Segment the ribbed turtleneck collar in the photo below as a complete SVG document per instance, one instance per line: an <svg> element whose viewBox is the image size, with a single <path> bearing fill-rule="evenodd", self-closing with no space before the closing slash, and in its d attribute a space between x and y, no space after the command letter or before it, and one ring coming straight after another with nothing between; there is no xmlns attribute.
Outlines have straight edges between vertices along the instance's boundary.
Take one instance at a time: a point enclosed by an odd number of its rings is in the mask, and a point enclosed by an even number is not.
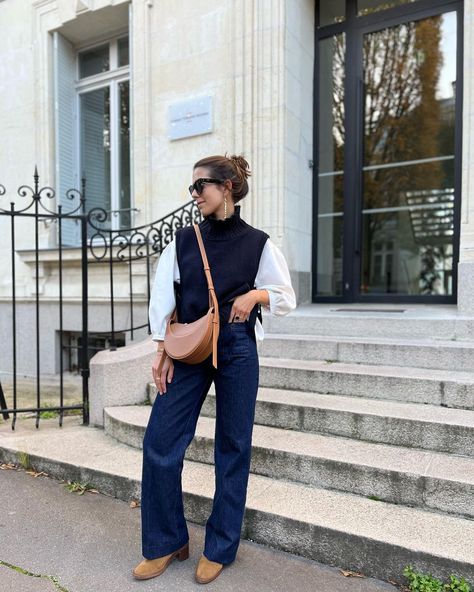
<svg viewBox="0 0 474 592"><path fill-rule="evenodd" d="M240 216L240 205L235 205L233 214L225 219L218 219L212 214L208 216L205 216L200 226L203 233L209 238L216 240L223 240L240 235L248 229L248 225Z"/></svg>

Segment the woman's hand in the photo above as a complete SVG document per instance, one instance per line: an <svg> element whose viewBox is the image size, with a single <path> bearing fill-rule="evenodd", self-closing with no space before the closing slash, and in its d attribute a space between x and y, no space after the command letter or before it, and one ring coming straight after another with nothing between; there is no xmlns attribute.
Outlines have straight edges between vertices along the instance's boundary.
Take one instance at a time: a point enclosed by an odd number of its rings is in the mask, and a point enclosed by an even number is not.
<svg viewBox="0 0 474 592"><path fill-rule="evenodd" d="M251 290L246 293L240 295L235 298L230 314L229 321L227 322L234 322L234 318L238 322L244 322L248 320L250 313L258 301L259 293L258 295L259 290Z"/></svg>
<svg viewBox="0 0 474 592"><path fill-rule="evenodd" d="M166 382L170 383L173 377L174 371L174 366L172 358L167 356L164 362L162 369L161 374L158 374L158 368L162 354L161 352L158 352L152 366L152 371L154 382L157 388L160 395L161 395L167 392L166 387Z"/></svg>

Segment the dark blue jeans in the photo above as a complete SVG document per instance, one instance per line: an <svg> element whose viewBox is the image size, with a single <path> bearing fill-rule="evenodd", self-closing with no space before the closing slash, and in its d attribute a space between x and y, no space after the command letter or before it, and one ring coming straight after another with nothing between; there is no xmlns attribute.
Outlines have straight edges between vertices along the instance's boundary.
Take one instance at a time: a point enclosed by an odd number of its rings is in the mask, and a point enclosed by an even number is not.
<svg viewBox="0 0 474 592"><path fill-rule="evenodd" d="M175 360L173 381L167 384L167 391L164 395L157 394L143 440L143 459L141 493L142 553L145 558L151 559L171 553L188 542L189 536L184 514L181 479L185 451L193 438L201 408L211 384L215 382L216 402L216 422L214 455L215 469L215 490L212 511L206 523L204 555L210 560L225 564L233 562L238 548L245 507L251 455L251 444L259 377L259 364L254 331L248 322L221 323L218 341L217 369L213 368L211 356L201 363L192 365Z"/></svg>

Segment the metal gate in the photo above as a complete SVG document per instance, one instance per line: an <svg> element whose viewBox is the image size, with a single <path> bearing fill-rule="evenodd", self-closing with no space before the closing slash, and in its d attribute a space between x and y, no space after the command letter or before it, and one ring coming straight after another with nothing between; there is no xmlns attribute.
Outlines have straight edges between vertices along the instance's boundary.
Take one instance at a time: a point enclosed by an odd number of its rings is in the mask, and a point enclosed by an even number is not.
<svg viewBox="0 0 474 592"><path fill-rule="evenodd" d="M55 189L46 186L40 188L38 171L35 167L33 188L27 185L19 187L17 193L26 205L17 208L14 201L10 201L10 208L5 207L8 197L5 187L0 184L0 233L8 233L7 240L10 247L9 270L3 272L3 284L11 283L11 291L6 300L10 311L9 318L2 314L2 354L11 356L10 406L0 380L0 415L6 421L12 413L12 430L19 413L36 413L35 427L39 427L40 418L50 412L57 413L61 427L65 413L82 412L83 424L89 424L89 356L100 349L116 349L120 343L116 336L128 333L131 341L138 330L146 328L150 335L148 313L136 320L134 290L134 266L141 265L140 275L145 274L145 299L141 298L141 307L147 310L151 292L153 257L160 253L172 239L177 228L202 220L200 212L193 199L164 217L146 225L126 228L114 228L113 219L119 211L94 208L88 211L86 205L86 181L82 179L81 190L70 188L61 199L56 200ZM64 316L64 258L68 249L63 240L65 235L71 236L71 229L74 230L80 255L81 293L77 295L81 302L81 330L77 345L77 372L81 377L82 403L69 405L65 404L64 389L65 372L63 351L69 347L63 326ZM41 328L43 299L41 294L40 279L43 264L40 259L48 250L54 252L54 261L57 266L57 295L52 299L56 308L59 343L59 360L57 377L59 382L58 400L56 404L45 406L42 400L42 332ZM34 305L34 323L19 322L18 306L24 299L24 294L18 294L17 276L18 258L18 234L30 230L32 247L30 257L35 283L33 297ZM34 328L35 366L34 377L35 403L21 407L18 385L18 335ZM89 271L94 264L102 265L107 274L103 280L103 287L107 286L107 300L110 312L107 331L89 331ZM115 315L116 303L117 270L123 275L126 268L128 288L128 326L117 327ZM57 227L55 243L50 249L40 246L40 225L53 225ZM91 346L90 335L107 337Z"/></svg>

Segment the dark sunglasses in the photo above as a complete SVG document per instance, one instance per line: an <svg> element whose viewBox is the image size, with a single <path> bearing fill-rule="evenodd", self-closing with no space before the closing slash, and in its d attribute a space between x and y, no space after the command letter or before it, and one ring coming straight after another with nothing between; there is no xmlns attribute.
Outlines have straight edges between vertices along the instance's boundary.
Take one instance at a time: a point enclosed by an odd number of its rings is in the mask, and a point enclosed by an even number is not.
<svg viewBox="0 0 474 592"><path fill-rule="evenodd" d="M224 182L223 180L212 178L198 178L193 184L189 186L189 191L192 196L192 194L195 189L199 196L202 192L204 188L204 184L209 183L211 183L220 184Z"/></svg>

